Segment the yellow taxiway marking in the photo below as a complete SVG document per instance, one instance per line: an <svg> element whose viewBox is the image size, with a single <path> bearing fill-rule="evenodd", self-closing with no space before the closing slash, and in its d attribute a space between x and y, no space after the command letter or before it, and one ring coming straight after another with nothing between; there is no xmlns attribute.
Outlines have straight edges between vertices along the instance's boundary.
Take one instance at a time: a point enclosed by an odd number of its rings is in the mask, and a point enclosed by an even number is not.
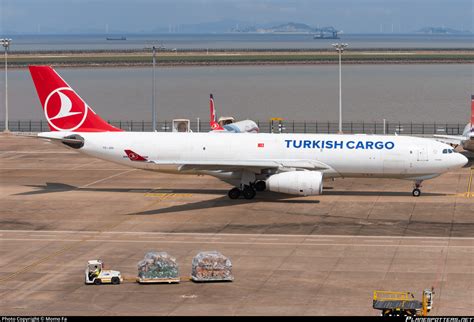
<svg viewBox="0 0 474 322"><path fill-rule="evenodd" d="M470 174L468 180L467 188L466 192L462 193L455 194L452 196L458 197L462 197L469 198L474 197L474 193L472 190L472 184L474 173L474 168L471 168L470 170Z"/></svg>
<svg viewBox="0 0 474 322"><path fill-rule="evenodd" d="M183 197L191 197L192 195L193 194L185 193L155 193L151 192L145 194L145 197L157 197L161 199L171 199Z"/></svg>
<svg viewBox="0 0 474 322"><path fill-rule="evenodd" d="M470 170L470 174L468 183L467 196L468 197L473 197L474 195L471 191L472 185L473 176L474 168L471 168Z"/></svg>

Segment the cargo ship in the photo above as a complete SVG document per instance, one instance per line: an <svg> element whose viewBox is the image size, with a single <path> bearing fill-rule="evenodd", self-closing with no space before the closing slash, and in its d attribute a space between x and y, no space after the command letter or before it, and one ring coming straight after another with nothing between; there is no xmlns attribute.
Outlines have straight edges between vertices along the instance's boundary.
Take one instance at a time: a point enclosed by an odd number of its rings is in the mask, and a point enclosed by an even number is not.
<svg viewBox="0 0 474 322"><path fill-rule="evenodd" d="M106 40L126 40L126 37L124 36L120 36L122 37L107 37Z"/></svg>
<svg viewBox="0 0 474 322"><path fill-rule="evenodd" d="M313 35L313 39L339 39L338 33L337 31L325 32L322 31Z"/></svg>

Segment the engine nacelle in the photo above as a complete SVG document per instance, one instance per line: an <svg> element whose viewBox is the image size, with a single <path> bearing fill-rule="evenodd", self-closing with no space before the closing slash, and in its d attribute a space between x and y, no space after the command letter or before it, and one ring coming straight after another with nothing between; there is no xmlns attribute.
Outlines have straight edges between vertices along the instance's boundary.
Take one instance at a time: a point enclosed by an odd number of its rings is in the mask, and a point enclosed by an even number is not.
<svg viewBox="0 0 474 322"><path fill-rule="evenodd" d="M294 195L300 195L304 196L313 195L318 195L322 194L323 185L322 181L323 177L322 173L318 171L292 171L290 172L284 172L270 176L266 181L266 186L268 190L275 192L284 193Z"/></svg>

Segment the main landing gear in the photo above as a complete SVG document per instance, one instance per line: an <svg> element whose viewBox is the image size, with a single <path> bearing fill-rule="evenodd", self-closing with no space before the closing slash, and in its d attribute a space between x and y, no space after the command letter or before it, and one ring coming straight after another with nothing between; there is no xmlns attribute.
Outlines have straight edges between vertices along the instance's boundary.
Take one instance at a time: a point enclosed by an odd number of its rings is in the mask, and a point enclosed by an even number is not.
<svg viewBox="0 0 474 322"><path fill-rule="evenodd" d="M419 197L421 194L421 189L420 191L422 181L420 179L419 181L415 181L414 188L412 192L412 195L415 197Z"/></svg>
<svg viewBox="0 0 474 322"><path fill-rule="evenodd" d="M244 198L249 200L254 198L256 196L256 192L254 188L251 186L246 185L243 190L236 187L232 189L228 192L228 195L230 199L238 199L242 194Z"/></svg>
<svg viewBox="0 0 474 322"><path fill-rule="evenodd" d="M266 189L266 185L265 181L259 180L257 181L255 177L255 173L247 171L243 171L241 180L240 187L236 187L229 190L228 195L230 199L238 199L242 195L245 199L250 200L256 197L256 192L264 191Z"/></svg>
<svg viewBox="0 0 474 322"><path fill-rule="evenodd" d="M241 190L238 188L236 187L234 188L230 190L229 189L228 195L230 199L237 199L239 198L241 194Z"/></svg>
<svg viewBox="0 0 474 322"><path fill-rule="evenodd" d="M244 198L249 200L255 198L257 190L259 192L266 190L266 185L265 181L258 181L254 183L249 185L244 185L243 189L238 188L236 187L229 190L228 195L230 199L237 199L241 196L245 197Z"/></svg>

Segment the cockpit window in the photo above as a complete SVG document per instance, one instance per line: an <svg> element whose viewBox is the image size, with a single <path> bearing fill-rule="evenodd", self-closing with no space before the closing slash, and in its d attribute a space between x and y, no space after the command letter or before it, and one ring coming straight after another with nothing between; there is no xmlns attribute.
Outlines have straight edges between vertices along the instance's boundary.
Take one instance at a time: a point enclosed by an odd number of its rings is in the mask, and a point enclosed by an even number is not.
<svg viewBox="0 0 474 322"><path fill-rule="evenodd" d="M448 154L455 153L454 149L445 149L441 152L444 154Z"/></svg>
<svg viewBox="0 0 474 322"><path fill-rule="evenodd" d="M447 149L443 149L442 153L445 154L449 153L447 152L448 150Z"/></svg>

